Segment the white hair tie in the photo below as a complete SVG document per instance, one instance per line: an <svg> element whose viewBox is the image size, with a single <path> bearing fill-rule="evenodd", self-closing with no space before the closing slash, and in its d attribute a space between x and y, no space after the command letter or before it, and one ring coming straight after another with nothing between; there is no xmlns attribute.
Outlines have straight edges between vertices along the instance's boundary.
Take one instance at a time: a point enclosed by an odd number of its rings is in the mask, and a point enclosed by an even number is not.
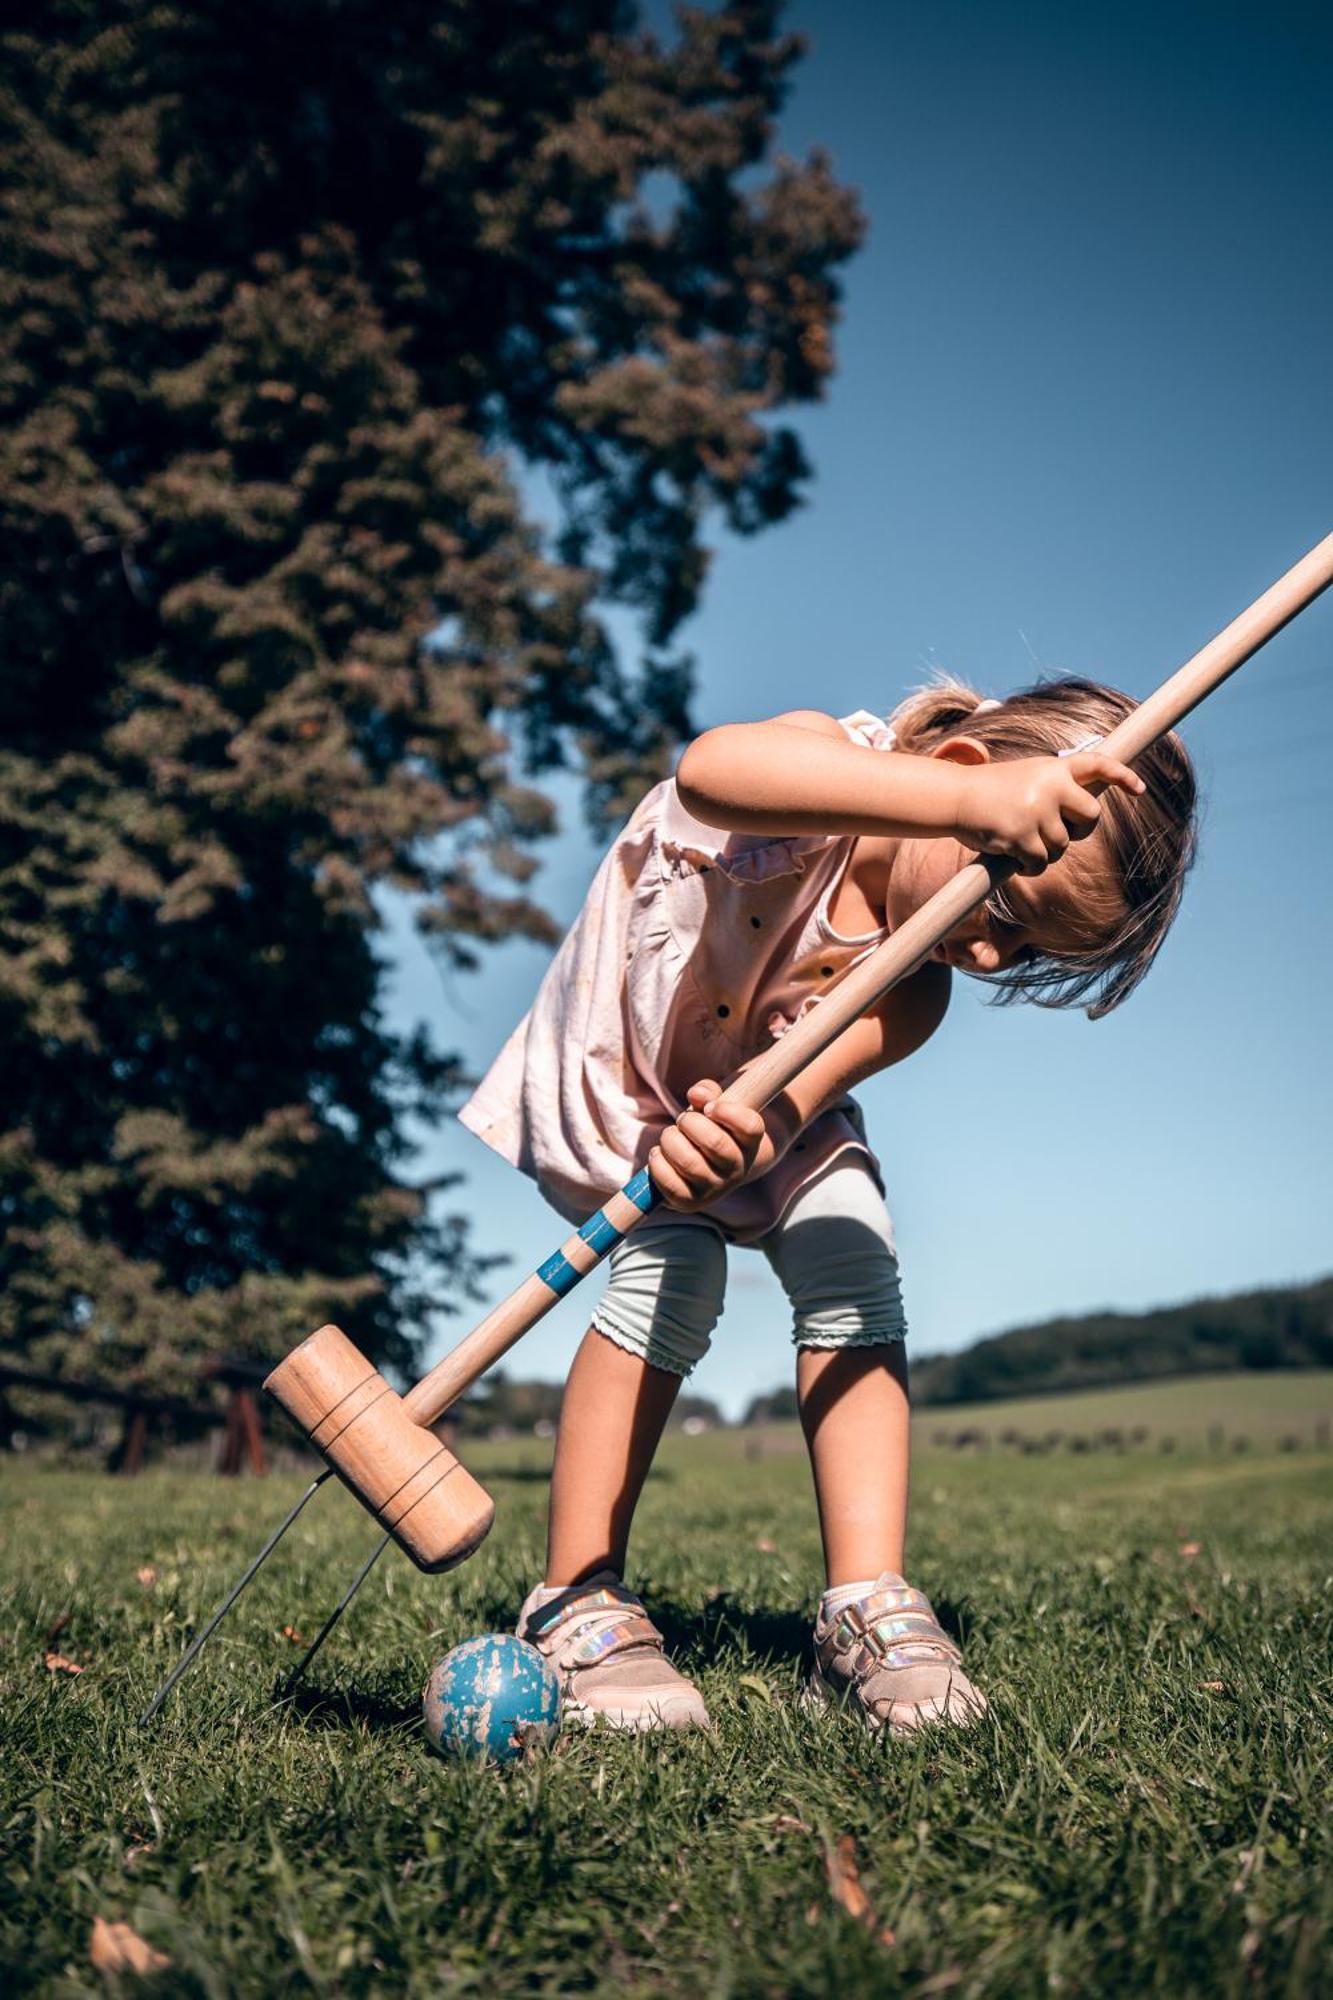
<svg viewBox="0 0 1333 2000"><path fill-rule="evenodd" d="M977 704L972 713L977 715L989 710L999 709L1003 704L1000 700L993 698L985 698Z"/></svg>

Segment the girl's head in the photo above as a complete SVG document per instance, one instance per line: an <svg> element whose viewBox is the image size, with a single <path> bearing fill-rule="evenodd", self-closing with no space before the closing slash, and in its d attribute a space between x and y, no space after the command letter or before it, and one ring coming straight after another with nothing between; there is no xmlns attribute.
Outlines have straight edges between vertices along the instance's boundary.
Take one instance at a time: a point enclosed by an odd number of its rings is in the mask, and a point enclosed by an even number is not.
<svg viewBox="0 0 1333 2000"><path fill-rule="evenodd" d="M1134 798L1114 786L1101 795L1101 821L1089 838L1072 844L1063 862L1037 878L1014 877L986 900L984 922L996 943L1044 929L1054 942L1048 948L1025 944L991 979L1002 1001L1025 997L1052 1008L1085 1003L1089 1018L1098 1019L1122 1003L1144 978L1174 918L1196 847L1196 787L1190 759L1179 737L1172 731L1133 761L1147 788ZM1109 733L1138 705L1117 689L1072 676L1038 683L994 704L952 678L918 690L890 717L900 751L950 756L960 737L980 745L993 761L1056 753Z"/></svg>

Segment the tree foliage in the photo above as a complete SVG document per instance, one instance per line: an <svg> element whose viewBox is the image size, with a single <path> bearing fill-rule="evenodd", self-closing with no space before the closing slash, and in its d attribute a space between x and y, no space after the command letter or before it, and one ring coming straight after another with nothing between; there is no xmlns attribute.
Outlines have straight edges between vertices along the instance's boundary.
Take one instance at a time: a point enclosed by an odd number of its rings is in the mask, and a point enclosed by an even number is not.
<svg viewBox="0 0 1333 2000"><path fill-rule="evenodd" d="M563 1382L512 1379L504 1367L497 1367L472 1391L454 1407L450 1417L463 1435L487 1435L499 1430L528 1433L538 1425L554 1427L559 1419L565 1388ZM725 1422L719 1407L709 1399L685 1392L677 1396L668 1421L675 1428L694 1417L715 1428Z"/></svg>
<svg viewBox="0 0 1333 2000"><path fill-rule="evenodd" d="M945 1404L1101 1387L1203 1373L1333 1366L1333 1277L1312 1283L1195 1300L1139 1313L1104 1312L1063 1317L980 1340L962 1353L924 1358L913 1371L914 1395L919 1402Z"/></svg>
<svg viewBox="0 0 1333 2000"><path fill-rule="evenodd" d="M0 1338L42 1365L170 1384L210 1348L274 1353L329 1313L392 1366L413 1361L431 1308L474 1276L464 1223L413 1186L404 1117L439 1115L457 1092L460 1065L428 1035L394 1036L381 1013L375 893L404 891L444 960L467 968L487 941L552 931L527 885L553 814L540 774L572 763L596 812L613 817L662 769L685 723L690 664L671 648L703 585L709 518L750 533L796 505L806 470L796 438L771 413L819 393L830 371L837 268L859 239L858 207L822 158L773 159L773 126L800 43L778 30L774 0L683 10L668 45L613 0L154 0L10 0L0 86L0 1017L9 1127L0 1143ZM619 604L640 620L642 659L618 658L605 618Z"/></svg>

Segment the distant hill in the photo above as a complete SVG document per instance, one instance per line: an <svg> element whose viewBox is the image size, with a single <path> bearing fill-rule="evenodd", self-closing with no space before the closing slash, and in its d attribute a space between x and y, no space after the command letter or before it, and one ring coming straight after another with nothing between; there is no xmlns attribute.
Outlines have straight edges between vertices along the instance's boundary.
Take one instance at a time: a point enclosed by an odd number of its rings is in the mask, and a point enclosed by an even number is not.
<svg viewBox="0 0 1333 2000"><path fill-rule="evenodd" d="M1104 1312L1059 1318L984 1338L961 1352L912 1359L912 1399L916 1406L958 1404L1106 1387L1195 1374L1333 1367L1333 1280L1332 1276L1302 1285L1263 1289L1222 1297L1206 1297L1141 1313ZM741 1422L748 1424L793 1419L799 1412L794 1388L782 1386L753 1398Z"/></svg>
<svg viewBox="0 0 1333 2000"><path fill-rule="evenodd" d="M1306 1284L1198 1299L1137 1314L1106 1312L1057 1318L983 1339L962 1352L919 1359L912 1366L913 1402L941 1405L1109 1386L1164 1377L1227 1371L1333 1367L1333 1276Z"/></svg>
<svg viewBox="0 0 1333 2000"><path fill-rule="evenodd" d="M1103 1388L1191 1375L1333 1367L1333 1275L1303 1285L1262 1289L1221 1297L1204 1297L1142 1313L1103 1312L1058 1318L984 1338L961 1352L912 1359L913 1404L941 1406ZM511 1381L502 1368L494 1372L455 1411L465 1431L480 1435L497 1428L528 1432L539 1422L544 1429L558 1418L563 1384ZM741 1422L748 1424L794 1419L798 1413L795 1389L787 1384L753 1398ZM724 1421L715 1404L682 1394L672 1415L676 1424L693 1415L711 1426Z"/></svg>

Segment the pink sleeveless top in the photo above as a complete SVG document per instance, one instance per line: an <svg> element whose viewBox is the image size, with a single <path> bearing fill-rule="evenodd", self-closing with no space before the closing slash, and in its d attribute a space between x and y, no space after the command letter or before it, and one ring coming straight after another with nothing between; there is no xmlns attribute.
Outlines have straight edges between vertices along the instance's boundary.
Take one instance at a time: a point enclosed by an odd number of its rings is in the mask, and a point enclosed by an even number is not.
<svg viewBox="0 0 1333 2000"><path fill-rule="evenodd" d="M705 1076L721 1080L784 1034L848 968L881 943L885 929L847 938L832 928L828 908L851 857L855 837L820 834L783 838L729 834L692 818L669 779L647 793L600 865L581 911L549 967L532 1005L459 1115L463 1125L536 1181L549 1202L568 1220L581 1222L643 1165L661 1130L684 1109L688 1087ZM819 1115L769 1172L710 1205L706 1215L734 1242L754 1242L772 1228L797 1193L841 1152L859 1151L881 1179L856 1105L849 1095ZM892 727L864 710L841 720L850 738L868 749L892 749Z"/></svg>

